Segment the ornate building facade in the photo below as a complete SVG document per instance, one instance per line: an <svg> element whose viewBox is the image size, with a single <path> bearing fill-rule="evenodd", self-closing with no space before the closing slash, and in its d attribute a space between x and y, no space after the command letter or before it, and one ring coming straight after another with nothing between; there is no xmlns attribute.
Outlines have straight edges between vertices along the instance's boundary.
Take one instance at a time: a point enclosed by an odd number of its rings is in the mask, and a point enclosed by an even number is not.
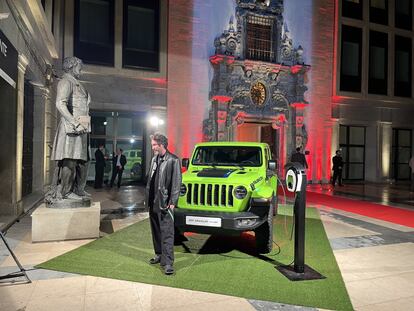
<svg viewBox="0 0 414 311"><path fill-rule="evenodd" d="M283 16L283 0L264 1L250 0L238 0L235 14L237 19L230 18L228 28L214 41L215 53L209 58L214 71L211 83L209 117L204 121L203 128L204 140L211 141L261 141L269 144L274 156L279 162L281 168L286 161L287 156L297 147L306 148L307 134L304 122L304 109L310 104L305 100L306 85L306 75L311 66L304 64L303 53L303 48L299 45L295 48Z"/></svg>

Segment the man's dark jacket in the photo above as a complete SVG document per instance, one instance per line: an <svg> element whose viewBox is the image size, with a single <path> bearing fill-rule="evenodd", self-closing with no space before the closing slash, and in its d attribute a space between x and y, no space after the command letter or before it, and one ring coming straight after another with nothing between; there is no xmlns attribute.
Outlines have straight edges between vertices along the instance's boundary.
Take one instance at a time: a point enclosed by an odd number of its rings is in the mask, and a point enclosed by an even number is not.
<svg viewBox="0 0 414 311"><path fill-rule="evenodd" d="M337 170L341 170L343 166L343 160L341 156L337 155L336 155L332 158L333 164L332 170L337 171Z"/></svg>
<svg viewBox="0 0 414 311"><path fill-rule="evenodd" d="M101 168L106 166L105 163L105 159L104 155L100 149L97 149L95 152L95 158L96 162L95 167L101 167Z"/></svg>
<svg viewBox="0 0 414 311"><path fill-rule="evenodd" d="M124 170L124 166L126 165L127 161L125 155L121 154L120 163L122 167L122 170ZM117 155L115 155L112 160L113 165L113 169L115 169L117 165Z"/></svg>
<svg viewBox="0 0 414 311"><path fill-rule="evenodd" d="M153 212L159 212L160 210L164 210L170 205L177 206L180 190L182 178L180 161L178 157L171 153L167 150L163 158L160 162L158 170L158 175L155 181L154 190L154 197ZM145 196L145 201L148 207L150 206L150 202L148 202L150 195L149 196L152 175L155 171L155 167L158 156L154 156L151 161L147 178L147 182Z"/></svg>
<svg viewBox="0 0 414 311"><path fill-rule="evenodd" d="M294 162L302 164L303 167L307 169L308 167L308 166L305 155L303 153L299 152L296 152L292 154L291 158L291 162L295 163Z"/></svg>

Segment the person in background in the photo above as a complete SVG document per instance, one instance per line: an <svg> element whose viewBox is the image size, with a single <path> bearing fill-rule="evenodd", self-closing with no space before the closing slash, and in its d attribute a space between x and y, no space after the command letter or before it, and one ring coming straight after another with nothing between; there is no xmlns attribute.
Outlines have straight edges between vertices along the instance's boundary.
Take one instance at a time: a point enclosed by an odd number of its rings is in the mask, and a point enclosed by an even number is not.
<svg viewBox="0 0 414 311"><path fill-rule="evenodd" d="M119 190L121 184L122 178L122 174L125 166L127 162L126 156L122 154L123 150L120 148L118 148L116 154L117 152L116 156L113 157L112 162L112 176L110 184L111 189L112 188L116 177L118 176L117 185L117 186Z"/></svg>
<svg viewBox="0 0 414 311"><path fill-rule="evenodd" d="M308 166L305 155L301 152L301 148L299 147L297 147L295 152L292 154L291 159L290 161L293 162L300 163L306 170L308 167Z"/></svg>
<svg viewBox="0 0 414 311"><path fill-rule="evenodd" d="M412 156L409 162L409 165L411 169L411 179L410 192L414 192L414 156Z"/></svg>
<svg viewBox="0 0 414 311"><path fill-rule="evenodd" d="M99 144L99 148L95 151L95 180L94 189L98 189L102 188L103 181L104 171L106 165L105 163L104 146L103 144Z"/></svg>
<svg viewBox="0 0 414 311"><path fill-rule="evenodd" d="M342 175L343 161L340 150L336 150L336 155L332 158L333 166L332 168L333 172L332 182L332 186L335 187L336 181L338 178L338 182L339 186L343 186L342 179Z"/></svg>
<svg viewBox="0 0 414 311"><path fill-rule="evenodd" d="M160 264L166 275L170 275L174 273L173 265L174 261L174 209L178 202L182 178L181 169L181 164L178 157L168 151L168 138L160 133L156 133L150 136L151 140L151 145L154 156L149 167L145 196L145 201L149 209L150 221L155 256L149 260L150 264Z"/></svg>

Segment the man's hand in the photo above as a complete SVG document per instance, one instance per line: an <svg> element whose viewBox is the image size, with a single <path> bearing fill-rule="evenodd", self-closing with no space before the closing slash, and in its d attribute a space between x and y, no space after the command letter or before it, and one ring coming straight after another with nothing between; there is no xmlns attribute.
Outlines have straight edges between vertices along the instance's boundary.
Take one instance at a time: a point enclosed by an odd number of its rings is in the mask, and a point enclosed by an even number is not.
<svg viewBox="0 0 414 311"><path fill-rule="evenodd" d="M170 210L174 210L175 206L176 205L171 205L173 204L169 205L168 207Z"/></svg>

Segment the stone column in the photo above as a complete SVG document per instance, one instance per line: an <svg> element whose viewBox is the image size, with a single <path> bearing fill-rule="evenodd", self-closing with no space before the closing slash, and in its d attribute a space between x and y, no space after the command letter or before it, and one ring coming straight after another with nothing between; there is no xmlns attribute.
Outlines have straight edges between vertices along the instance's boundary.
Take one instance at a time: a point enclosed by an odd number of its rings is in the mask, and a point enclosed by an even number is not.
<svg viewBox="0 0 414 311"><path fill-rule="evenodd" d="M22 207L21 203L22 195L22 170L23 148L23 137L24 115L24 89L25 75L26 69L28 62L27 58L23 55L19 55L18 60L18 69L17 90L16 125L16 147L15 170L13 185L14 190L13 193L13 205L15 205L15 214L18 215L22 213Z"/></svg>
<svg viewBox="0 0 414 311"><path fill-rule="evenodd" d="M335 1L327 0L316 0L312 2L312 33L315 39L311 41L311 59L307 61L311 64L311 67L308 86L309 90L305 95L310 103L309 107L305 111L305 121L308 131L308 145L307 149L310 151L309 160L308 180L317 183L326 181L329 177L331 171L326 169L331 163L330 155L331 139L331 109L332 103L334 76L332 70L335 64L334 55L334 50L335 34L334 30L335 22Z"/></svg>
<svg viewBox="0 0 414 311"><path fill-rule="evenodd" d="M391 164L392 142L392 122L378 122L378 146L380 146L380 149L378 153L379 173L378 171L380 181L388 181L391 176Z"/></svg>
<svg viewBox="0 0 414 311"><path fill-rule="evenodd" d="M115 26L114 41L115 45L114 50L114 67L120 69L122 69L122 51L123 29L122 31L123 23L123 0L118 0L114 2L115 8Z"/></svg>
<svg viewBox="0 0 414 311"><path fill-rule="evenodd" d="M43 192L43 189L45 178L46 151L45 146L46 133L45 128L45 115L46 101L47 101L46 94L50 91L44 87L38 87L34 86L34 116L33 139L33 179L32 188L34 193L38 191Z"/></svg>
<svg viewBox="0 0 414 311"><path fill-rule="evenodd" d="M51 95L49 90L45 89L43 94L44 98L45 106L45 117L44 132L45 130L44 149L44 190L45 192L52 181L52 177L54 169L54 161L51 161L51 155L54 138L56 130L57 122L57 110L53 101L51 101Z"/></svg>

